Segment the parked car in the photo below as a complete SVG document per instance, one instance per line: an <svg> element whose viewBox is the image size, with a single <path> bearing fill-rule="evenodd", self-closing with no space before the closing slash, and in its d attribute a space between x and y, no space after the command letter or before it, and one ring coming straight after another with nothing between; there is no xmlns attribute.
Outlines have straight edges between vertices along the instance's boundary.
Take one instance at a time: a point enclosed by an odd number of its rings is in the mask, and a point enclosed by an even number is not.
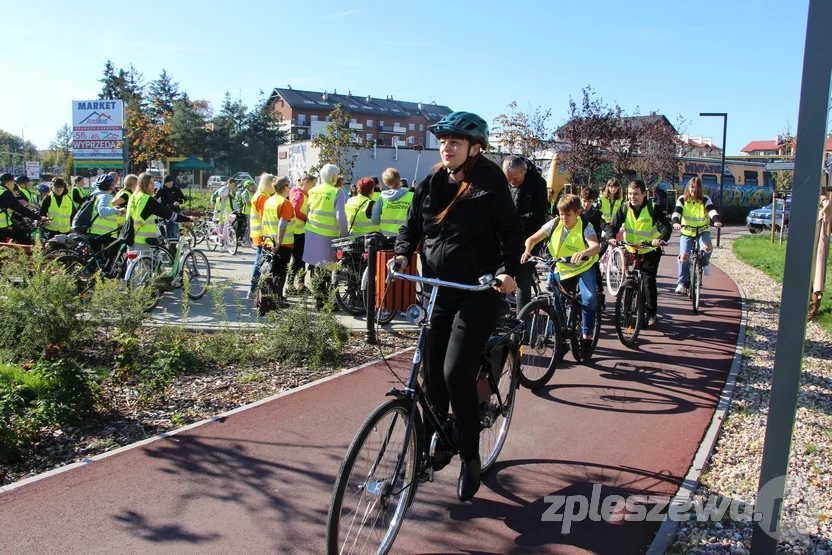
<svg viewBox="0 0 832 555"><path fill-rule="evenodd" d="M746 219L747 228L750 233L755 234L771 228L772 220L772 204L758 209L752 210L748 215ZM777 207L775 230L779 230L784 208L785 210L785 217L784 224L787 229L789 222L790 208L791 200L789 196L787 199L776 199Z"/></svg>
<svg viewBox="0 0 832 555"><path fill-rule="evenodd" d="M213 175L215 176L210 176L207 182L207 188L219 188L223 186L228 181L228 176L218 175Z"/></svg>
<svg viewBox="0 0 832 555"><path fill-rule="evenodd" d="M237 183L238 187L242 185L246 180L250 180L257 184L257 179L251 176L251 174L247 172L236 172L232 177L235 181Z"/></svg>

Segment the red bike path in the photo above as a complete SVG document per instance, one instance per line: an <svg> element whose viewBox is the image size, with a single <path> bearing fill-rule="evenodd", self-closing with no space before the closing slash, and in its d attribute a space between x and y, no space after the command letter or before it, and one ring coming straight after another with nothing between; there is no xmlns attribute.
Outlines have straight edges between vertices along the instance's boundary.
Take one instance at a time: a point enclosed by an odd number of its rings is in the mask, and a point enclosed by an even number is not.
<svg viewBox="0 0 832 555"><path fill-rule="evenodd" d="M676 266L674 246L669 247L660 267L660 322L640 335L638 351L625 349L614 334L612 302L604 319L601 340L590 366L575 365L569 353L546 388L533 392L521 388L506 446L473 501L460 504L455 495L458 460L436 475L435 482L422 485L394 546L395 553L589 553L610 554L645 553L659 528L659 522L575 522L569 534L561 534L561 522L543 522L547 495L592 495L593 484L602 484L601 495L674 495L685 477L715 409L733 360L743 306L734 282L717 269L705 281L702 311L693 315L688 298L674 295ZM325 523L334 479L348 445L361 423L396 382L385 363L377 363L222 418L0 494L1 553L324 553ZM404 353L390 362L399 375L407 375L411 353Z"/></svg>

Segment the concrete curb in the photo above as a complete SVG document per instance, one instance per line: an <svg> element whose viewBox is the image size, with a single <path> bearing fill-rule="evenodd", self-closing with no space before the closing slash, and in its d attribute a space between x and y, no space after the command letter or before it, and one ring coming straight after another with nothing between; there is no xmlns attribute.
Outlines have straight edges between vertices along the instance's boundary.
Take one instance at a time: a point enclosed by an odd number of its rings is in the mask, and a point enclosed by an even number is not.
<svg viewBox="0 0 832 555"><path fill-rule="evenodd" d="M709 426L706 430L699 448L695 455L690 468L678 490L672 499L670 505L679 505L691 499L700 482L701 476L717 443L723 422L730 407L737 379L743 359L742 350L745 345L746 328L748 319L748 301L743 289L731 275L725 273L736 286L742 301L742 310L740 324L732 366L721 394L720 399ZM647 550L646 555L660 555L665 554L672 544L679 528L680 523L666 518L662 523L654 539Z"/></svg>
<svg viewBox="0 0 832 555"><path fill-rule="evenodd" d="M343 370L337 373L303 385L236 408L171 431L162 433L147 439L124 446L117 449L86 458L80 461L58 468L0 487L0 495L19 488L39 481L107 458L132 449L144 446L153 442L176 435L214 421L221 420L235 414L296 393L352 373L382 361L407 352L415 350L414 346L387 355L383 358L378 358L358 366Z"/></svg>

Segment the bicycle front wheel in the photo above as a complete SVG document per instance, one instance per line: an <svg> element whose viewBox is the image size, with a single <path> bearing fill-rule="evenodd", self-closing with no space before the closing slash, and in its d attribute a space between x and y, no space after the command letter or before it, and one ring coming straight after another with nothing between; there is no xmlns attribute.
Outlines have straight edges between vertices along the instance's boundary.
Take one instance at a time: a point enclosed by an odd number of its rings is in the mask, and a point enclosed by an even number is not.
<svg viewBox="0 0 832 555"><path fill-rule="evenodd" d="M623 284L616 299L615 325L617 334L622 344L629 348L634 348L638 335L643 324L643 301L639 285L634 279L628 279Z"/></svg>
<svg viewBox="0 0 832 555"><path fill-rule="evenodd" d="M187 254L183 262L182 274L186 284L186 293L190 299L201 299L205 294L209 286L211 277L210 264L206 255L202 251L194 250Z"/></svg>
<svg viewBox="0 0 832 555"><path fill-rule="evenodd" d="M521 309L517 318L525 323L520 349L520 361L519 382L526 388L535 389L545 386L551 378L555 372L557 364L562 358L558 356L562 343L561 330L555 311L549 303L541 298L529 303Z"/></svg>
<svg viewBox="0 0 832 555"><path fill-rule="evenodd" d="M327 520L327 553L333 554L373 553L386 555L393 544L415 491L419 461L418 447L422 445L422 429L417 415L414 423L410 417L411 401L395 399L381 405L367 418L352 442L337 477Z"/></svg>
<svg viewBox="0 0 832 555"><path fill-rule="evenodd" d="M698 256L694 256L691 261L690 268L690 285L689 294L692 302L692 306L694 313L699 312L702 280L702 271L700 257Z"/></svg>
<svg viewBox="0 0 832 555"><path fill-rule="evenodd" d="M606 265L606 278L607 290L612 297L616 297L624 280L626 268L626 263L623 250L619 248L613 248L608 251L608 257Z"/></svg>
<svg viewBox="0 0 832 555"><path fill-rule="evenodd" d="M488 370L493 392L489 399L480 403L479 409L481 426L479 451L481 462L481 471L485 472L494 464L506 440L508 430L511 423L514 409L516 392L516 374L518 362L516 352L510 352L498 374Z"/></svg>
<svg viewBox="0 0 832 555"><path fill-rule="evenodd" d="M235 230L229 226L226 237L227 243L226 248L228 253L232 255L236 255L238 248L237 236Z"/></svg>

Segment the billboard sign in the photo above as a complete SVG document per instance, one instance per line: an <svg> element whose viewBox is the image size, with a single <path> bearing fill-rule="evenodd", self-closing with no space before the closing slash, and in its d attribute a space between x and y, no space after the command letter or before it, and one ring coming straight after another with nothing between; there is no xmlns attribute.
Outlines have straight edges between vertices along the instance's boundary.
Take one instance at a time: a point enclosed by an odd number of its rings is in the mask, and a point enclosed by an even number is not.
<svg viewBox="0 0 832 555"><path fill-rule="evenodd" d="M73 128L73 154L75 160L121 161L123 157L123 100L83 100L73 102L72 114Z"/></svg>
<svg viewBox="0 0 832 555"><path fill-rule="evenodd" d="M26 165L26 174L29 179L35 180L40 179L40 161L27 161L25 165Z"/></svg>

